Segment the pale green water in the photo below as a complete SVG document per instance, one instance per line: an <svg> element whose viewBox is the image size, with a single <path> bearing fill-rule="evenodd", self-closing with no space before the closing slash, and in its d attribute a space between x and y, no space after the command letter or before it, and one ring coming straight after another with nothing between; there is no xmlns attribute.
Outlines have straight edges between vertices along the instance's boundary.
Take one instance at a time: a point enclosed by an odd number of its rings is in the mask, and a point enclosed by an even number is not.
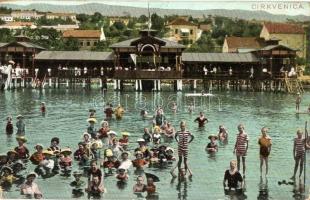
<svg viewBox="0 0 310 200"><path fill-rule="evenodd" d="M0 150L1 154L16 146L15 138L8 138L4 132L6 116L21 114L25 116L26 127L27 145L31 152L35 151L32 146L37 143L42 143L47 147L52 137L56 136L60 138L62 146L71 146L74 151L87 125L88 109L94 105L97 109L97 119L103 119L102 102L112 101L115 106L120 101L126 107L127 101L127 111L122 121L111 120L110 127L117 132L128 130L131 134L130 150L136 147L136 139L142 135L144 126L150 127L150 122L141 120L139 108L145 107L152 115L151 106L163 103L167 117L178 130L178 122L182 119L188 121L188 129L196 136L190 147L189 161L194 175L192 180L178 185L177 179L172 184L169 169L162 169L146 168L145 171L157 174L161 180L157 185L160 199L177 199L181 197L185 199L231 199L224 195L222 184L224 172L229 167L229 160L234 159L233 148L237 131L237 126L240 122L244 123L250 138L249 149L247 159L246 195L248 200L257 199L259 192L259 152L257 141L262 125L270 128L270 135L273 140L273 145L270 160L270 171L268 178L269 199L293 199L293 185L283 185L279 186L277 182L284 179L288 180L292 176L294 161L292 157L293 141L297 128L304 128L305 121L310 119L309 115L295 116L295 95L264 93L239 93L225 92L217 94L222 102L221 112L218 108L218 99L212 99L209 111L208 98L202 101L199 96L195 102L197 106L193 114L188 114L186 106L192 99L186 99L182 93L163 92L159 93L126 93L122 94L110 92L103 97L99 90L86 91L80 90L45 90L41 91L27 89L0 93L0 113L1 119ZM49 179L44 180L40 178L37 181L43 193L45 198L70 198L72 193L69 184L73 179L72 177L66 178L57 175ZM131 172L127 186L121 190L116 186L116 179L112 177L105 178L104 182L108 192L104 195L104 199L135 199L136 197L132 192L135 175ZM210 158L204 151L205 146L209 142L207 138L210 133L217 133L219 124L224 124L229 132L229 144L220 148L215 158ZM197 116L200 110L203 110L210 121L204 130L199 130L193 121ZM4 194L8 198L20 198L19 189L13 186L12 191ZM47 103L47 114L45 118L40 115L39 108L41 100ZM310 92L304 94L301 107L304 111L310 102ZM178 101L178 111L175 115L168 107L172 106L172 101ZM310 158L307 162L308 178L306 184L310 186ZM34 167L29 164L29 171ZM171 145L176 147L175 142ZM75 162L74 167L78 167Z"/></svg>

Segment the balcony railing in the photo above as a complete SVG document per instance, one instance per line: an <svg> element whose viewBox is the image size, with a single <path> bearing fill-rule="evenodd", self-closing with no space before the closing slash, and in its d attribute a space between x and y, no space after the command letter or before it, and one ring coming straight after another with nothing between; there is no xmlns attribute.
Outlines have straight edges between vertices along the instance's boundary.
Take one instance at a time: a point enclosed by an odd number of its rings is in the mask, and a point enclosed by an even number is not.
<svg viewBox="0 0 310 200"><path fill-rule="evenodd" d="M181 79L182 77L182 75L180 71L155 71L137 70L131 70L127 71L123 70L117 70L116 72L115 70L114 77L116 79L146 79L150 80L159 79Z"/></svg>

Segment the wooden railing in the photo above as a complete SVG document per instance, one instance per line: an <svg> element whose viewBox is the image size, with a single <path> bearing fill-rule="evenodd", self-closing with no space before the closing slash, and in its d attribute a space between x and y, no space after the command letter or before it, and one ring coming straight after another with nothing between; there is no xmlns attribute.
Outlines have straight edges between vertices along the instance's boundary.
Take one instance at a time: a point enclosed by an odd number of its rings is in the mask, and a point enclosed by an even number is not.
<svg viewBox="0 0 310 200"><path fill-rule="evenodd" d="M179 71L157 71L131 70L125 71L127 70L116 70L114 73L114 78L117 79L146 79L150 80L159 79L181 79L182 77L182 73Z"/></svg>

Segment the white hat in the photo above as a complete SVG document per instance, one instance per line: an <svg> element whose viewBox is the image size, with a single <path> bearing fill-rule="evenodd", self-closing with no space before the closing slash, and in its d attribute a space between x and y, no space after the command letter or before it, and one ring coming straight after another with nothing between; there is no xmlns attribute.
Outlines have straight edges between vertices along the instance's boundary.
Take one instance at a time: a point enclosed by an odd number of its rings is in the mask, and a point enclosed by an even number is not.
<svg viewBox="0 0 310 200"><path fill-rule="evenodd" d="M12 60L8 61L8 63L10 63L14 65L16 63Z"/></svg>
<svg viewBox="0 0 310 200"><path fill-rule="evenodd" d="M136 140L138 141L136 142L144 142L146 141L142 138L140 138Z"/></svg>
<svg viewBox="0 0 310 200"><path fill-rule="evenodd" d="M114 131L109 131L108 134L111 135L112 134L116 135L118 134Z"/></svg>

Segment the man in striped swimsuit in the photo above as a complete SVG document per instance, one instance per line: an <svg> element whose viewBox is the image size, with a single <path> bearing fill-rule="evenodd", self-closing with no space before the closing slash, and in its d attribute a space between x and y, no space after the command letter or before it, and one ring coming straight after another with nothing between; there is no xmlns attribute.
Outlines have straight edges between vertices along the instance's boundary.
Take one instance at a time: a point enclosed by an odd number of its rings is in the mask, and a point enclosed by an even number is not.
<svg viewBox="0 0 310 200"><path fill-rule="evenodd" d="M301 177L303 171L303 167L305 152L305 140L303 137L302 139L303 133L299 128L297 131L297 138L294 139L294 141L293 156L295 161L294 174L291 178L291 179L295 180L295 178L298 168L299 163L300 165L300 172L299 177Z"/></svg>
<svg viewBox="0 0 310 200"><path fill-rule="evenodd" d="M240 170L240 157L242 157L243 171L243 177L245 177L245 168L246 170L245 162L245 158L248 148L248 143L249 139L247 134L244 129L244 125L243 124L239 124L238 127L239 135L238 133L237 137L233 153L236 154L237 160L237 167L239 172Z"/></svg>
<svg viewBox="0 0 310 200"><path fill-rule="evenodd" d="M179 158L177 168L178 166L179 174L180 172L181 166L183 158L184 158L184 164L185 174L188 170L191 176L192 174L192 173L190 169L189 170L187 162L188 150L188 144L192 142L194 138L194 137L190 132L185 129L186 127L186 125L184 121L181 121L180 126L181 130L176 132L175 137L175 139L178 143L178 154ZM176 167L171 170L171 173L174 177L174 170Z"/></svg>

